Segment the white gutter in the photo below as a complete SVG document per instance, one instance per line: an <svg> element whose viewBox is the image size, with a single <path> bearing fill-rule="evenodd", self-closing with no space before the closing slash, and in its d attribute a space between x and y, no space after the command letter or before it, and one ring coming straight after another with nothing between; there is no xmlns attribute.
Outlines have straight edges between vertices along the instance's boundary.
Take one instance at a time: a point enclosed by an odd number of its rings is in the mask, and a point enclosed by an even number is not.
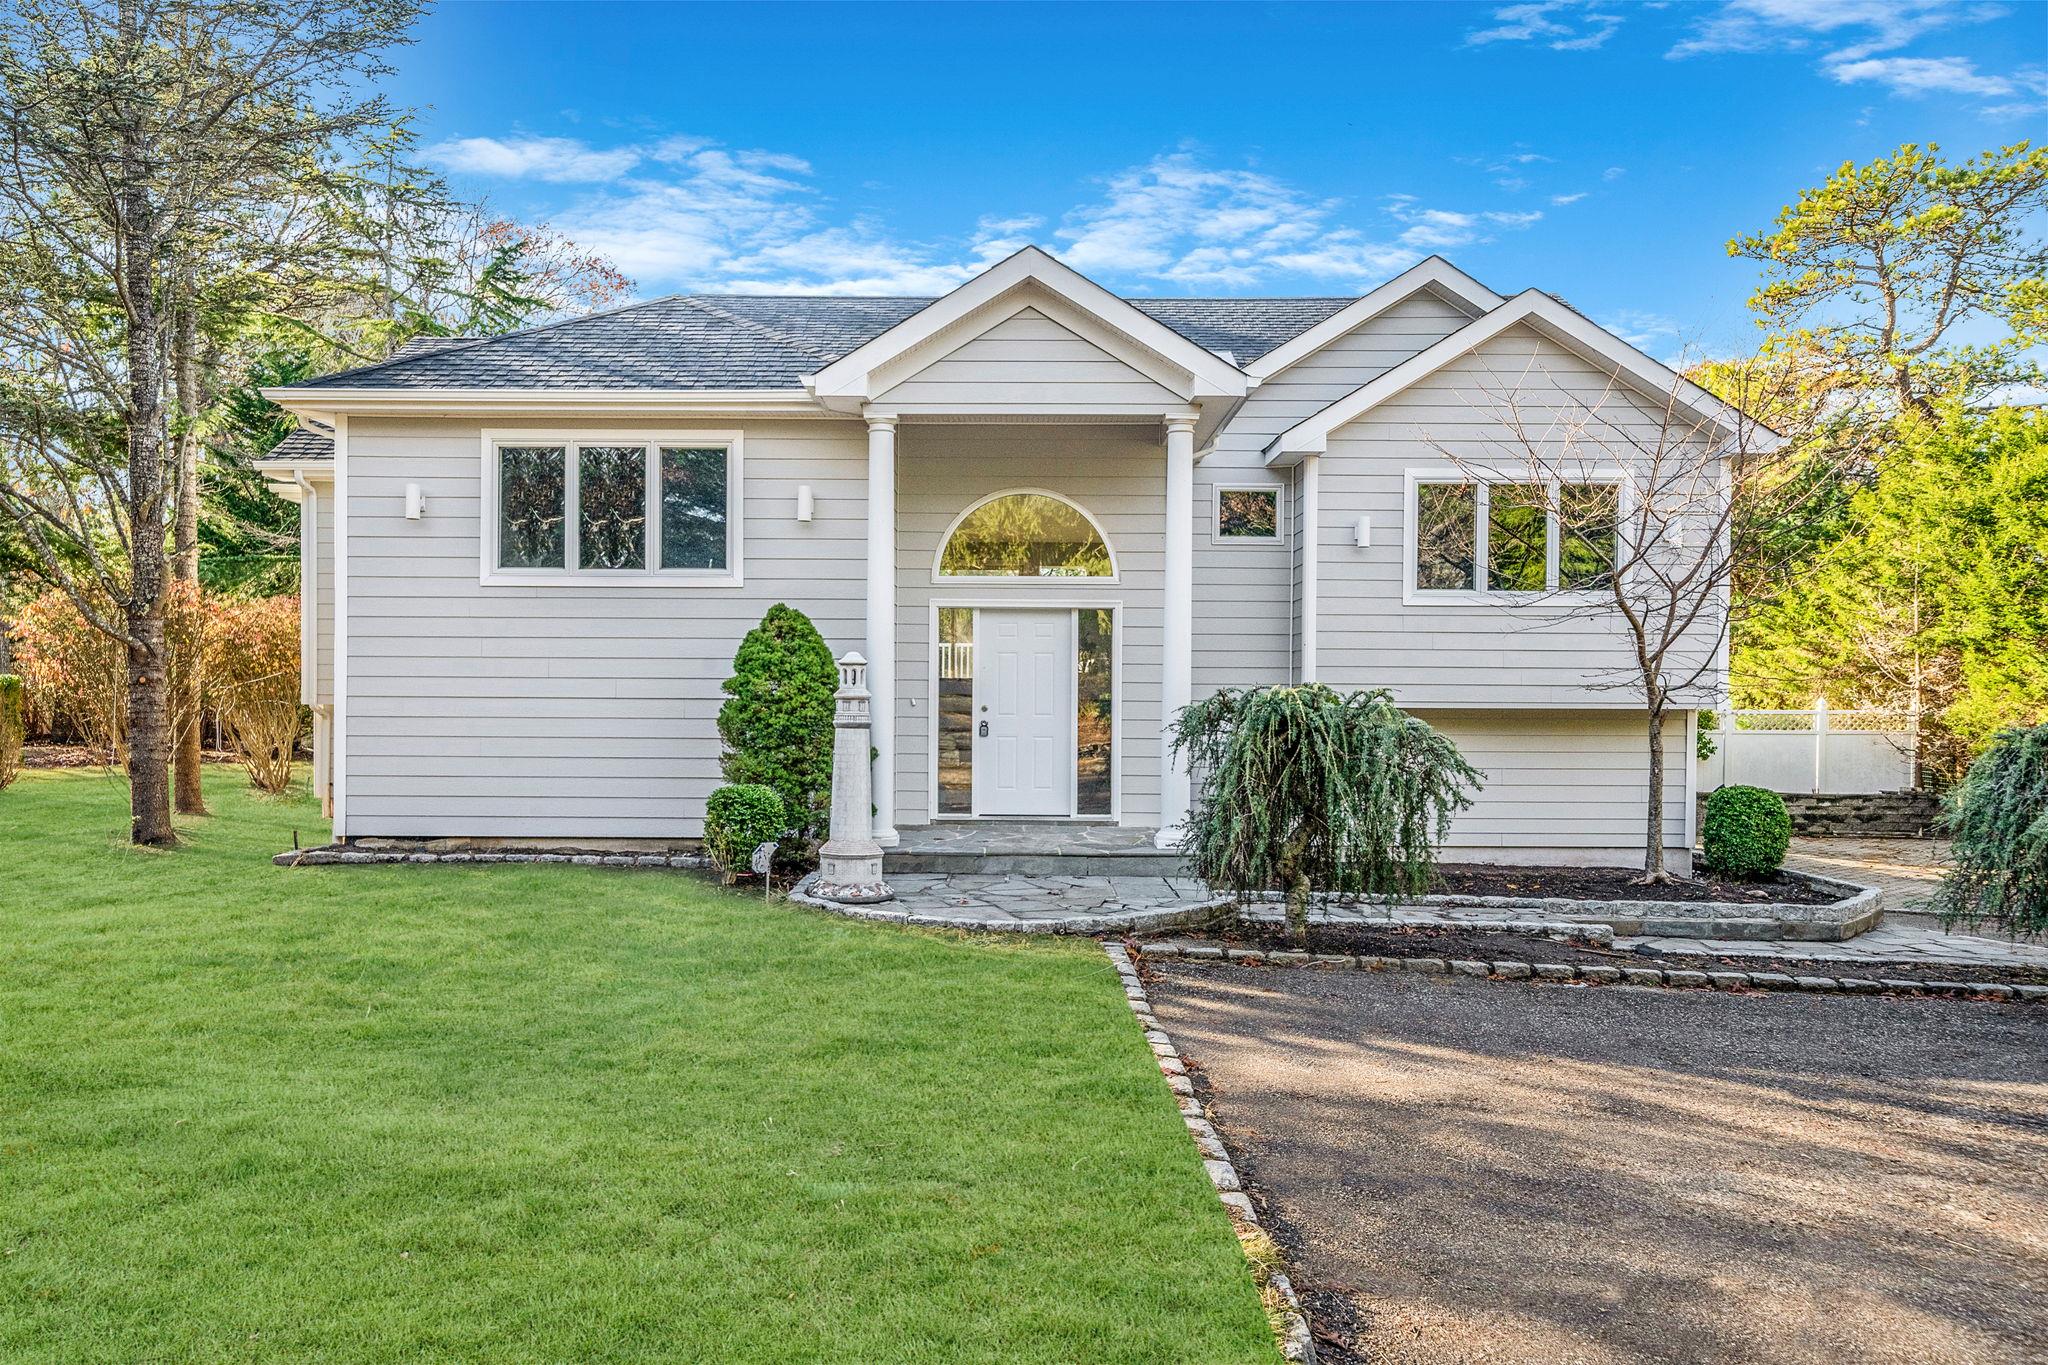
<svg viewBox="0 0 2048 1365"><path fill-rule="evenodd" d="M309 388L282 386L259 389L260 394L297 415L357 413L575 412L579 411L671 413L684 412L830 416L803 390L450 389Z"/></svg>

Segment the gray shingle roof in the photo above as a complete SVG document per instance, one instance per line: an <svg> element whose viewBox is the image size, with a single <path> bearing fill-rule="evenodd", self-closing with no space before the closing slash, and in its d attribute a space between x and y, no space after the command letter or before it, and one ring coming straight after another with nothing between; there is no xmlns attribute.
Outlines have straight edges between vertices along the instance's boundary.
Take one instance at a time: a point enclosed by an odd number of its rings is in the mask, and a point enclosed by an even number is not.
<svg viewBox="0 0 2048 1365"><path fill-rule="evenodd" d="M934 301L923 298L701 295L668 297L493 338L417 338L381 364L346 370L303 383L305 388L610 389L794 389L808 375L886 331ZM1225 299L1132 299L1134 306L1197 344L1247 363L1348 305L1350 298Z"/></svg>
<svg viewBox="0 0 2048 1365"><path fill-rule="evenodd" d="M330 434L311 431L302 428L293 431L277 445L253 462L257 464L333 459L333 440Z"/></svg>

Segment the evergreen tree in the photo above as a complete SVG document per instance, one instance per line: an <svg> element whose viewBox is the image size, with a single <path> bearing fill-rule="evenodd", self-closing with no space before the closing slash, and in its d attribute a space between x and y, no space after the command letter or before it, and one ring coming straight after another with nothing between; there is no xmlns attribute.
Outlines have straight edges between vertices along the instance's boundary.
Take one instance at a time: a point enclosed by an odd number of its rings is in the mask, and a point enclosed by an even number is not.
<svg viewBox="0 0 2048 1365"><path fill-rule="evenodd" d="M718 729L726 746L721 768L728 783L764 785L776 791L798 836L809 841L824 832L830 809L837 667L829 648L806 614L779 602L768 610L760 624L748 632L735 656L733 675L722 685L727 697L718 714Z"/></svg>

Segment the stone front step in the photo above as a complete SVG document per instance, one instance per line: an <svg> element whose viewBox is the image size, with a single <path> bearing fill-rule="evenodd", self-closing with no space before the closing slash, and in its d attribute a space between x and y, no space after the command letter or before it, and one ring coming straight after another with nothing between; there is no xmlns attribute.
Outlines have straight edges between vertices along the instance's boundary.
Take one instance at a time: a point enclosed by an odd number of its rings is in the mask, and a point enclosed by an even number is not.
<svg viewBox="0 0 2048 1365"><path fill-rule="evenodd" d="M1185 861L1179 853L1155 848L1155 830L1084 821L950 821L948 822L900 829L900 843L884 852L884 874L1142 877L1178 877L1186 874Z"/></svg>

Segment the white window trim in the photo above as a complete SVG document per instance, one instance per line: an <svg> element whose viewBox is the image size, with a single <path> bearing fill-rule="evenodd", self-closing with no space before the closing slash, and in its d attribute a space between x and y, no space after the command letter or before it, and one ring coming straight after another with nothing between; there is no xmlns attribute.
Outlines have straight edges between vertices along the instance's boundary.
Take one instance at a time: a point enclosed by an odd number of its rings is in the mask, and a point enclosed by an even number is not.
<svg viewBox="0 0 2048 1365"><path fill-rule="evenodd" d="M1284 485L1272 483L1235 482L1215 484L1213 491L1210 525L1211 544L1234 547L1267 547L1284 546L1288 540L1287 501ZM1227 536L1222 533L1221 524L1224 496L1231 492L1249 492L1273 495L1275 502L1275 533L1271 536Z"/></svg>
<svg viewBox="0 0 2048 1365"><path fill-rule="evenodd" d="M598 430L578 429L490 429L482 432L480 450L481 486L480 583L486 586L574 585L578 586L676 589L740 587L744 581L744 532L743 433L737 430ZM579 548L579 446L640 445L651 453L646 462L648 565L642 569L586 569L575 567ZM727 448L727 567L724 571L656 568L661 543L658 453L661 446ZM509 445L552 445L564 448L565 538L563 568L513 569L499 567L500 499L498 448Z"/></svg>
<svg viewBox="0 0 2048 1365"><path fill-rule="evenodd" d="M1074 814L1078 804L1078 764L1071 765L1069 814L1063 818L1077 822L1123 825L1123 795L1125 691L1124 648L1127 620L1122 597L1076 598L1068 595L1030 599L1005 594L997 597L958 596L934 597L928 603L929 670L927 680L928 796L928 822L975 823L1019 818L999 815L939 813L939 729L941 704L939 671L940 608L962 608L976 611L977 645L979 638L979 612L986 610L1062 610L1072 613L1075 656L1078 664L1078 613L1083 610L1110 610L1113 616L1112 643L1111 807L1108 814ZM1068 686L1069 712L1077 712L1078 675ZM1110 580L1098 578L1072 581L1102 585ZM1053 580L984 580L1040 583ZM1074 715L1078 749L1078 714Z"/></svg>
<svg viewBox="0 0 2048 1365"><path fill-rule="evenodd" d="M1061 585L1087 586L1120 583L1120 565L1113 543L1099 521L1086 508L1065 494L1039 487L1012 487L991 493L971 503L950 522L938 541L931 564L931 581L934 586L957 585L981 586L1026 585L1036 588ZM1036 495L1051 498L1072 508L1086 520L1103 544L1110 560L1111 573L1105 576L948 575L940 571L947 546L965 520L983 507L1003 498L1017 495Z"/></svg>
<svg viewBox="0 0 2048 1365"><path fill-rule="evenodd" d="M1490 479L1453 465L1410 468L1404 471L1402 601L1406 606L1513 606L1545 601L1558 601L1574 605L1595 603L1610 596L1604 588L1571 590L1419 589L1416 585L1418 551L1418 490L1421 485L1449 483L1475 485L1475 581L1485 572L1489 550L1490 487L1532 483L1505 470ZM1549 484L1604 485L1618 488L1617 556L1632 502L1630 483L1620 470L1601 467L1578 473L1569 480L1551 479ZM1546 538L1546 582L1557 581L1560 542L1555 515L1549 516Z"/></svg>

